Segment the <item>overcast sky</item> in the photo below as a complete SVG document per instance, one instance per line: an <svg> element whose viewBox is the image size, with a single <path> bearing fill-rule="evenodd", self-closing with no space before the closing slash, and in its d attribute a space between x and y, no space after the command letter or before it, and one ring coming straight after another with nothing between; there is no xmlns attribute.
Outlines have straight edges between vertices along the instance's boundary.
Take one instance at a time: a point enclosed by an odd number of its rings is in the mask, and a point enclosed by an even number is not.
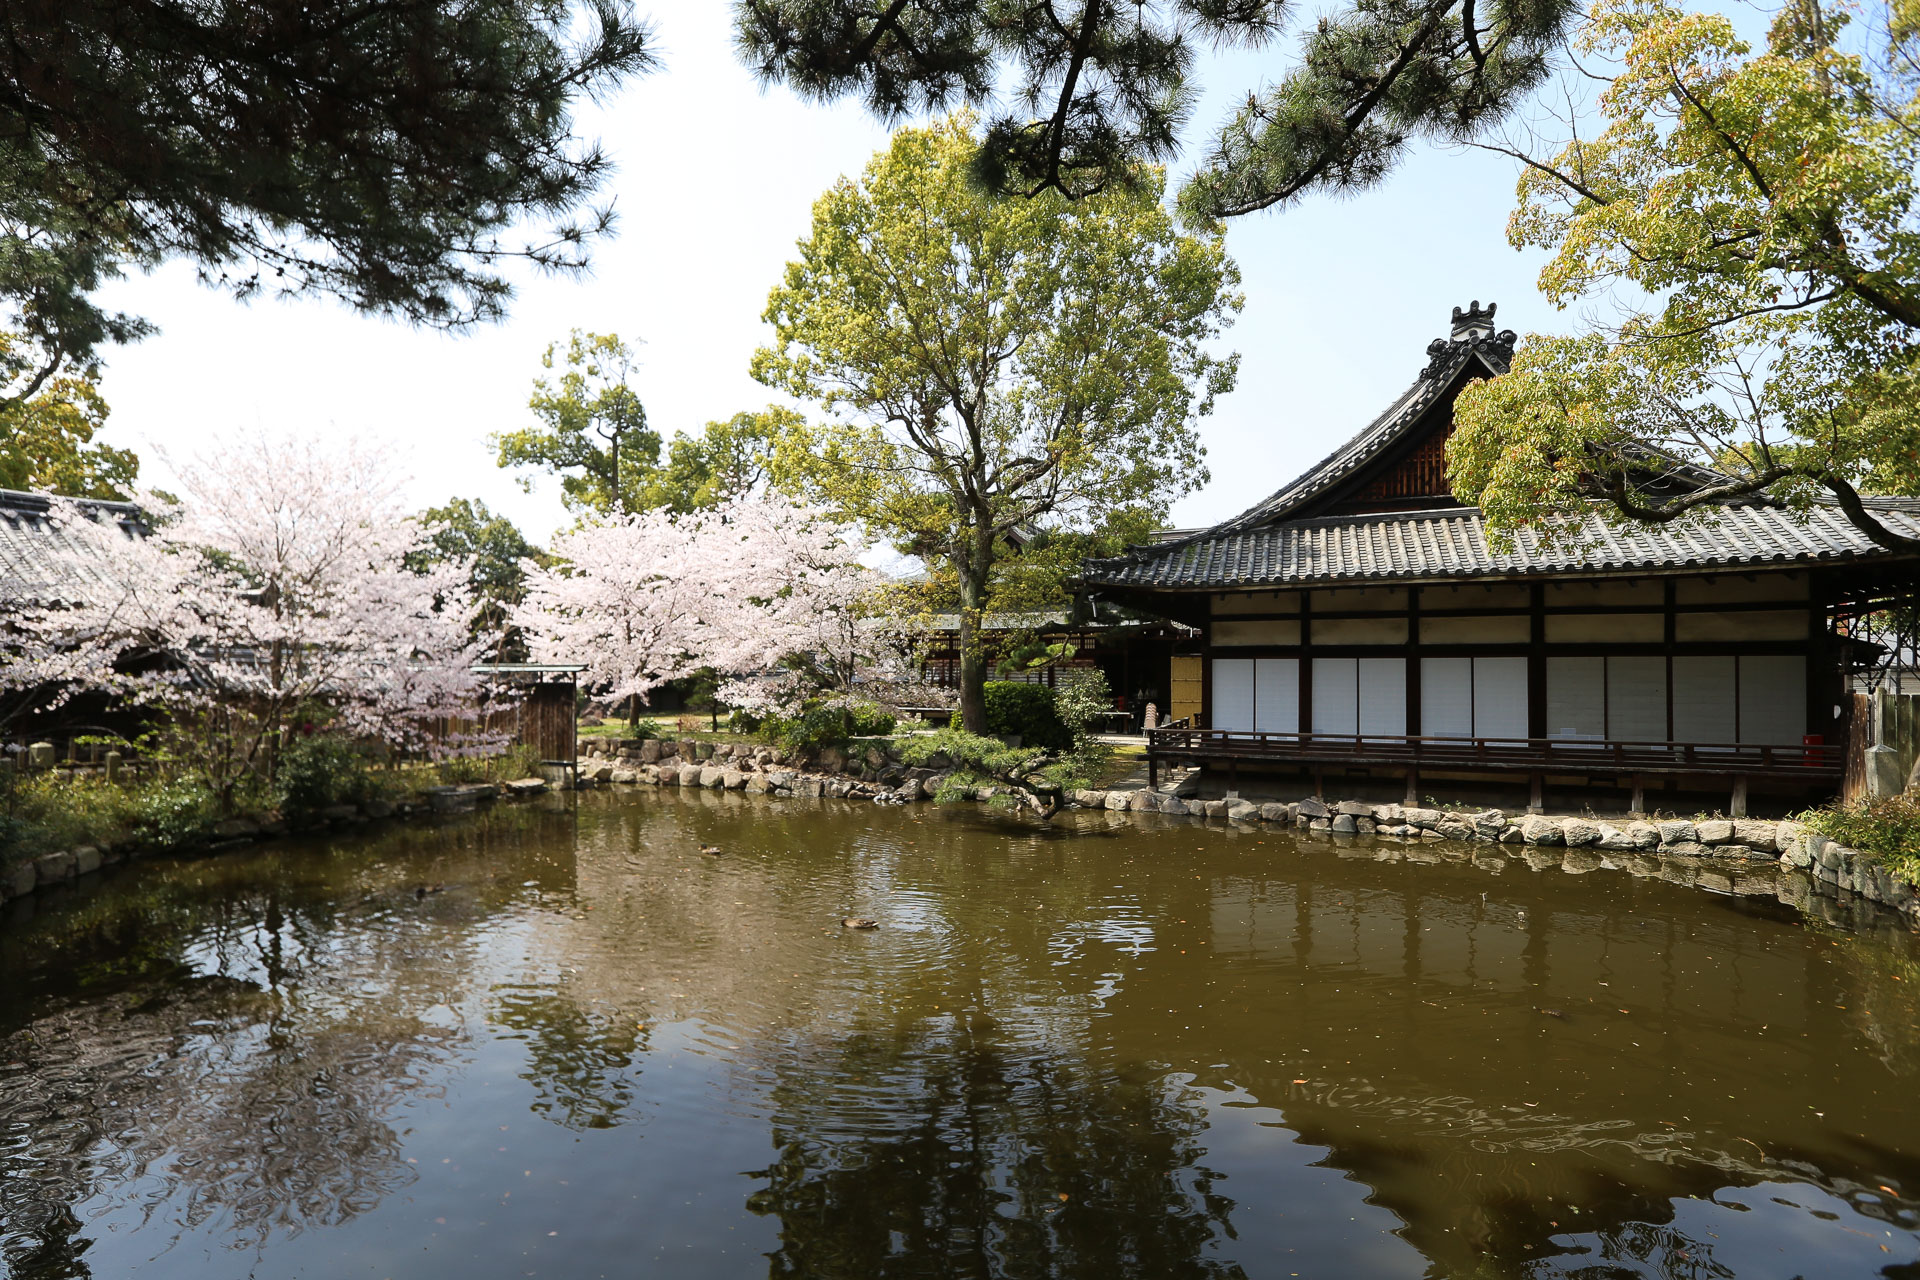
<svg viewBox="0 0 1920 1280"><path fill-rule="evenodd" d="M581 134L600 138L619 166L608 187L620 216L616 237L598 245L591 277L524 279L507 321L456 337L360 316L326 300L240 302L198 284L183 263L112 286L107 301L155 321L159 335L110 354L104 389L113 412L108 439L141 450L152 482L167 479L154 448L188 456L204 433L262 426L318 435L357 434L401 447L421 506L460 496L481 498L540 540L566 521L554 480L538 481L529 495L493 463L487 434L528 423L527 396L545 346L575 326L643 341L636 384L656 428L689 430L774 398L747 375L749 356L770 334L760 319L767 293L808 228L811 202L839 175L857 172L887 133L853 106L808 106L781 89L762 92L732 55L728 6L711 0L664 0L650 7L664 67L578 117ZM1240 384L1201 425L1213 480L1174 505L1177 525L1210 524L1255 502L1363 426L1413 380L1455 304L1495 299L1501 325L1522 331L1568 327L1534 291L1539 255L1515 253L1503 238L1516 175L1511 161L1481 152L1422 152L1375 192L1347 200L1316 197L1288 210L1234 221L1227 241L1244 274L1246 308L1224 345L1243 354ZM1291 47L1206 59L1189 151L1195 154L1231 104L1291 59Z"/></svg>

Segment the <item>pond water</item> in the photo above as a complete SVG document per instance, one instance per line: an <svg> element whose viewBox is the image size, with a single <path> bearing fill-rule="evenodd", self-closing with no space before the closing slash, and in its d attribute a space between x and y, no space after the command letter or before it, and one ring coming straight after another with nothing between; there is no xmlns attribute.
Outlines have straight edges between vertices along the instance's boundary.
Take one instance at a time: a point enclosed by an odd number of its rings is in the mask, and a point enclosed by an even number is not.
<svg viewBox="0 0 1920 1280"><path fill-rule="evenodd" d="M450 823L308 840L208 859L143 861L0 914L0 1257L15 1276L1328 1277L1920 1277L1920 948L1902 931L1842 932L1780 908L1609 871L1574 876L1483 851L1391 851L1121 815L1073 814L1049 827L991 814L651 790L561 798Z"/></svg>

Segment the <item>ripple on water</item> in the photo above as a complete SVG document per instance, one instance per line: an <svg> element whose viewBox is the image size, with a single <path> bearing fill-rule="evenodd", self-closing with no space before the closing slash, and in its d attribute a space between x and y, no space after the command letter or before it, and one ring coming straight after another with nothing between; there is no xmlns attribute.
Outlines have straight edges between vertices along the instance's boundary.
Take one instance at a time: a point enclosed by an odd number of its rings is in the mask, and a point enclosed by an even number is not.
<svg viewBox="0 0 1920 1280"><path fill-rule="evenodd" d="M1751 898L1703 896L1639 865L1373 846L1296 847L1289 838L1098 813L1037 829L1024 819L652 791L579 797L448 824L191 862L142 864L7 917L0 942L0 1254L17 1273L193 1275L236 1273L595 1274L670 1260L675 1276L925 1271L1034 1275L1772 1275L1865 1275L1920 1259L1919 964L1909 935L1813 927ZM880 920L873 932L841 928L848 914Z"/></svg>

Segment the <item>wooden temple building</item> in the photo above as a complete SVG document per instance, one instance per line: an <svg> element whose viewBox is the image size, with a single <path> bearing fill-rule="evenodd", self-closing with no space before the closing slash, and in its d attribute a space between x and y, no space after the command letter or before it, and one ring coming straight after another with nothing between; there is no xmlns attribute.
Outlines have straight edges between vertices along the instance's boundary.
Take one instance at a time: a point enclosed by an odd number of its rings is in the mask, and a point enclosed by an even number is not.
<svg viewBox="0 0 1920 1280"><path fill-rule="evenodd" d="M1084 567L1082 590L1200 629L1198 639L1171 658L1171 726L1149 733L1150 763L1197 762L1247 782L1253 774L1341 781L1344 795L1405 781L1405 794L1525 785L1536 809L1546 787L1618 792L1632 810L1678 807L1687 792L1744 812L1748 790L1821 799L1839 788L1847 739L1850 670L1872 657L1849 633L1853 620L1920 596L1920 559L1883 550L1832 506L1794 513L1756 500L1729 502L1669 526L1624 528L1590 514L1563 540L1520 536L1510 551L1491 545L1480 513L1450 495L1444 459L1455 397L1469 381L1506 372L1515 336L1477 304L1454 311L1451 336L1431 343L1422 373L1376 420L1323 461L1234 519ZM1872 498L1870 507L1890 528L1920 536L1920 502ZM1704 468L1669 464L1662 484L1699 485L1720 478Z"/></svg>

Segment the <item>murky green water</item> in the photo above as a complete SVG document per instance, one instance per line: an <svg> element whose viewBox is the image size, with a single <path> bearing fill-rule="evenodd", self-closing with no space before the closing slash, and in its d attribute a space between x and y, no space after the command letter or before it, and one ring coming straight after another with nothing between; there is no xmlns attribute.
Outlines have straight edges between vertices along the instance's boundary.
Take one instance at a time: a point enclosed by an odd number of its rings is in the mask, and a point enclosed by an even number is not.
<svg viewBox="0 0 1920 1280"><path fill-rule="evenodd" d="M1257 833L1083 814L1046 830L983 814L650 791L216 858L135 865L0 916L0 1254L16 1276L878 1277L1920 1276L1920 951L1904 933L1847 934L1805 924L1785 910L1608 871L1576 876L1495 857L1411 860ZM841 928L849 913L879 918L872 933Z"/></svg>

